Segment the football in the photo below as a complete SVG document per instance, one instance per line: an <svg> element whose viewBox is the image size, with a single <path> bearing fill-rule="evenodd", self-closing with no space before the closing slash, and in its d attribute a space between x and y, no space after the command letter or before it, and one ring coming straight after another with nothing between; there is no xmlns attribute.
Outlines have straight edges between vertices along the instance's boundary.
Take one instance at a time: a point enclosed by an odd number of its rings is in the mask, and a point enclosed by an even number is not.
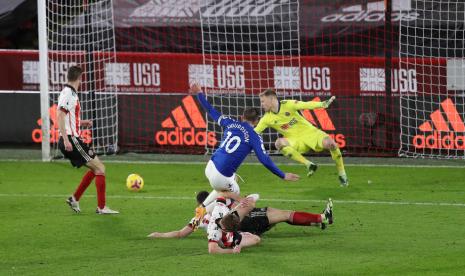
<svg viewBox="0 0 465 276"><path fill-rule="evenodd" d="M126 184L128 190L137 192L143 189L144 185L144 181L142 177L140 175L136 174L131 174L127 177Z"/></svg>

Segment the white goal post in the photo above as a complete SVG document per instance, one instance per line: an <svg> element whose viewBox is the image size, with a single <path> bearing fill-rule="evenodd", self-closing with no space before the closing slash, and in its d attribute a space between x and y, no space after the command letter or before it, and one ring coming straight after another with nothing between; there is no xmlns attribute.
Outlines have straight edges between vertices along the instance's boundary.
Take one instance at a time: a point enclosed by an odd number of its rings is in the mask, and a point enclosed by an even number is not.
<svg viewBox="0 0 465 276"><path fill-rule="evenodd" d="M103 0L95 1L91 0L73 1L59 0L55 1L37 0L38 7L40 83L40 99L43 137L42 142L42 160L47 161L62 156L57 148L59 135L56 117L56 105L59 93L66 82L66 73L68 68L73 65L77 65L84 69L83 80L78 94L80 99L81 113L81 119L89 119L93 121L93 128L80 131L82 140L91 145L91 149L98 154L112 154L117 151L118 131L117 91L115 86L110 84L105 78L105 69L116 62L115 41L113 15L113 0Z"/></svg>
<svg viewBox="0 0 465 276"><path fill-rule="evenodd" d="M42 161L50 161L51 158L50 153L50 125L49 102L48 62L47 54L48 50L47 41L47 34L46 11L46 4L47 0L37 0L38 14L38 29L39 35L38 34L39 43L39 69L40 91L40 105L42 125L41 127L42 133L42 140L41 144L42 152Z"/></svg>

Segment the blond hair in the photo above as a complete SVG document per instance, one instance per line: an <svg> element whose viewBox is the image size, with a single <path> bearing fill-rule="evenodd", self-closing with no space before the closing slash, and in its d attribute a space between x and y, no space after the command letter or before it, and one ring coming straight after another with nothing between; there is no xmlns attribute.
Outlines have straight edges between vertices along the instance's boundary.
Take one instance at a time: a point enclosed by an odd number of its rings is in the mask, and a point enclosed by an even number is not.
<svg viewBox="0 0 465 276"><path fill-rule="evenodd" d="M265 90L259 94L260 97L265 96L269 97L270 96L277 98L277 96L276 92L272 89L267 89Z"/></svg>

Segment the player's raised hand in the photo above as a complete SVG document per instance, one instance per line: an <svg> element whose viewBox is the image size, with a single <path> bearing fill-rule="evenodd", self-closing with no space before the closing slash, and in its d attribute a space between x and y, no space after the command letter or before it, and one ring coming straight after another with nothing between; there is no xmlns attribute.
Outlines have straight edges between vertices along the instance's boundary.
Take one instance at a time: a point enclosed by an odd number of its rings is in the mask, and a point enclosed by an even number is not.
<svg viewBox="0 0 465 276"><path fill-rule="evenodd" d="M189 93L194 94L196 94L202 92L201 86L197 83L192 83L189 90Z"/></svg>
<svg viewBox="0 0 465 276"><path fill-rule="evenodd" d="M328 108L336 98L337 97L333 96L328 100L323 102L323 106L324 108Z"/></svg>
<svg viewBox="0 0 465 276"><path fill-rule="evenodd" d="M289 181L298 181L300 178L300 176L296 174L290 173L285 173L285 177L284 180Z"/></svg>

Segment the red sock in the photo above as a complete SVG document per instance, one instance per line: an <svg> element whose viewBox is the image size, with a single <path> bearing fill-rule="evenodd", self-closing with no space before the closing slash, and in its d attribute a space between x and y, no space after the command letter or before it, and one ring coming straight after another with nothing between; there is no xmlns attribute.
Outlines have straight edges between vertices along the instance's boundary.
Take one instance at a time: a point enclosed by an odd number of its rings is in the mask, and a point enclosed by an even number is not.
<svg viewBox="0 0 465 276"><path fill-rule="evenodd" d="M74 194L74 197L76 201L79 201L80 198L92 181L94 179L95 175L92 171L88 171L84 176L82 179L80 184L76 190Z"/></svg>
<svg viewBox="0 0 465 276"><path fill-rule="evenodd" d="M302 225L309 226L313 223L320 223L322 222L322 218L320 214L315 214L303 212L293 212L290 217L290 221L288 223L292 225Z"/></svg>
<svg viewBox="0 0 465 276"><path fill-rule="evenodd" d="M106 187L105 180L105 175L96 175L96 184L97 196L98 206L101 210L102 209L105 207L105 185Z"/></svg>

